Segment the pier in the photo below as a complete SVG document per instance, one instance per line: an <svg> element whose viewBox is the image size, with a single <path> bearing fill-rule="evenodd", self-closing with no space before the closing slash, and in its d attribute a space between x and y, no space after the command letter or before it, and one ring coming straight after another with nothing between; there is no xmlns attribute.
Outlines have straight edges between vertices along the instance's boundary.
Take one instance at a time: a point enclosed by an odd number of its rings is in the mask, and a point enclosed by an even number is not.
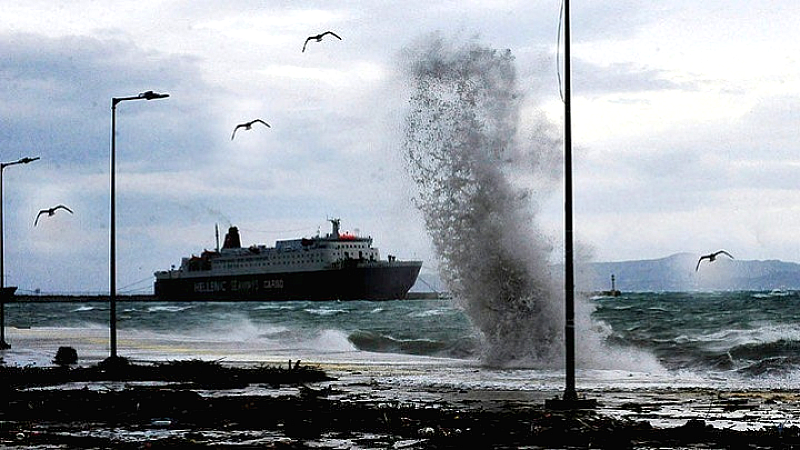
<svg viewBox="0 0 800 450"><path fill-rule="evenodd" d="M14 295L5 303L46 302L108 302L111 297L107 294L40 294L36 295ZM157 301L155 296L150 294L140 295L133 295L117 294L117 300L123 302L128 301L132 302L147 301Z"/></svg>
<svg viewBox="0 0 800 450"><path fill-rule="evenodd" d="M5 302L6 304L17 303L72 302L109 302L110 298L108 294L24 294L22 295L13 295ZM155 295L149 294L117 294L116 299L120 302L162 302L165 300L159 300ZM403 300L432 300L445 298L440 293L432 292L409 292ZM168 300L171 302L197 301L199 300ZM208 300L211 301L231 301L229 300Z"/></svg>

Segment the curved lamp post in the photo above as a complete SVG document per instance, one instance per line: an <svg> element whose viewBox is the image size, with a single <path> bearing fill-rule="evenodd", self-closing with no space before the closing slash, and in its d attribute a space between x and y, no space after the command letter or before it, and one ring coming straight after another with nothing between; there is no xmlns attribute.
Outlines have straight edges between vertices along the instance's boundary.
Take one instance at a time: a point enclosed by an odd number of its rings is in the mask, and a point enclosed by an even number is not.
<svg viewBox="0 0 800 450"><path fill-rule="evenodd" d="M5 168L13 165L22 164L27 164L41 158L37 157L31 158L29 156L16 161L0 163L0 350L10 349L10 345L5 340L4 310L4 306L6 299L11 297L16 288L5 288L5 279L3 249L4 245L3 218L3 180L2 175Z"/></svg>
<svg viewBox="0 0 800 450"><path fill-rule="evenodd" d="M116 108L117 104L124 101L139 100L149 100L166 98L170 95L150 91L140 93L136 96L126 97L113 97L111 105L112 112L111 135L111 158L110 163L111 167L110 186L110 283L110 359L117 359L116 318L116 232L115 181L115 136Z"/></svg>

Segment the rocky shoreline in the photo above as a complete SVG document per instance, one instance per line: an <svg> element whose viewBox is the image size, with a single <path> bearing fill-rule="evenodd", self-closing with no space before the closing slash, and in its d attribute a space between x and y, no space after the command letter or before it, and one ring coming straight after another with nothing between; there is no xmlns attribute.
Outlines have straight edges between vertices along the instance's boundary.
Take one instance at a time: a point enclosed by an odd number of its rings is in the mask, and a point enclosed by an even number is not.
<svg viewBox="0 0 800 450"><path fill-rule="evenodd" d="M800 428L779 426L743 431L716 427L699 418L690 418L677 427L658 427L645 420L611 417L598 410L558 411L545 409L542 402L510 402L488 396L484 402L445 397L440 401L388 401L382 396L360 395L337 388L332 378L320 369L296 361L285 366L231 367L219 363L191 360L156 364L103 363L88 367L0 367L0 445L7 448L284 448L296 449L318 448L489 448L493 449L536 448L789 448L800 445ZM646 409L648 404L629 402L623 406L631 411ZM387 390L392 386L362 386L361 394L373 388Z"/></svg>

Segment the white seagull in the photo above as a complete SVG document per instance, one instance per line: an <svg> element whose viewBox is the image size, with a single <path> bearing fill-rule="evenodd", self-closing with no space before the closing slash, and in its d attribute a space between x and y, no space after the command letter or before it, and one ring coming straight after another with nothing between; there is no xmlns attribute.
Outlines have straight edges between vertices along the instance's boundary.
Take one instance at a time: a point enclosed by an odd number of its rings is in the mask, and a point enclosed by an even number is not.
<svg viewBox="0 0 800 450"><path fill-rule="evenodd" d="M317 42L321 42L322 38L326 35L331 35L335 37L340 40L342 40L342 38L338 36L338 35L331 31L326 31L326 32L313 36L308 37L305 42L303 46L302 52L304 52L309 41L314 40Z"/></svg>
<svg viewBox="0 0 800 450"><path fill-rule="evenodd" d="M64 209L70 213L74 212L67 207L63 205L58 205L56 206L48 209L40 210L35 220L34 226L36 226L41 215L46 214L49 216L47 217L53 216L56 210L60 209Z"/></svg>
<svg viewBox="0 0 800 450"><path fill-rule="evenodd" d="M269 124L260 119L255 119L253 120L245 123L239 124L234 128L231 138L231 140L233 140L235 136L236 132L239 128L244 128L245 130L249 130L251 129L253 124L258 123L260 123L264 125L269 128L271 128Z"/></svg>
<svg viewBox="0 0 800 450"><path fill-rule="evenodd" d="M735 258L730 254L724 250L719 250L719 251L706 255L701 256L697 262L696 271L699 269L700 264L703 259L708 259L710 263L715 261L718 255L723 254L731 258L731 260Z"/></svg>

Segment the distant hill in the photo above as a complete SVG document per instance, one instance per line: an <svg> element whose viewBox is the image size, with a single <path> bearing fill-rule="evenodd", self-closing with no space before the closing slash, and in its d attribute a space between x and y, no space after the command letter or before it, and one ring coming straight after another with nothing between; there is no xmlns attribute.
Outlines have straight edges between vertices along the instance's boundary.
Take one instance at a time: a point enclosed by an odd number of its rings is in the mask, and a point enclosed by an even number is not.
<svg viewBox="0 0 800 450"><path fill-rule="evenodd" d="M614 262L601 262L576 265L576 288L583 291L610 290L611 274L615 276L617 289L621 291L680 291L703 290L747 290L800 289L800 264L775 260L758 261L754 260L732 260L723 256L718 257L712 264L704 260L697 271L695 270L699 256L687 253L679 253L660 259Z"/></svg>
<svg viewBox="0 0 800 450"><path fill-rule="evenodd" d="M767 291L775 289L800 290L800 264L775 260L732 260L722 256L712 263L704 260L699 269L695 271L699 255L687 253L679 253L660 259L611 262L576 263L576 289L583 292L609 290L611 286L611 275L615 275L616 289L626 292L717 290L760 290ZM446 287L434 272L422 273L411 292L447 291ZM557 278L559 271L563 271L563 264L551 268Z"/></svg>
<svg viewBox="0 0 800 450"><path fill-rule="evenodd" d="M432 271L425 271L420 273L415 283L409 291L413 293L426 292L436 292L438 293L447 292L447 288L436 272Z"/></svg>

